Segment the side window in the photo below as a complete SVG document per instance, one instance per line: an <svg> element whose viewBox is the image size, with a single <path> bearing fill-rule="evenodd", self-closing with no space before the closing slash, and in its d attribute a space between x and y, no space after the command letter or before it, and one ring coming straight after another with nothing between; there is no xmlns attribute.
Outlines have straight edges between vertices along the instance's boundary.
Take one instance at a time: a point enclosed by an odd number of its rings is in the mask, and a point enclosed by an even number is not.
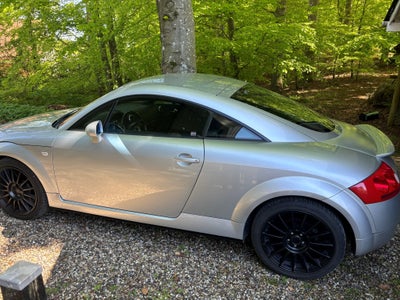
<svg viewBox="0 0 400 300"><path fill-rule="evenodd" d="M208 111L202 108L187 104L181 104L179 108L176 112L174 116L169 120L168 125L168 133L171 135L183 136L188 137L195 137L204 136L204 131L210 115Z"/></svg>
<svg viewBox="0 0 400 300"><path fill-rule="evenodd" d="M166 99L155 99L145 95L143 98L138 97L119 100L113 110L107 123L104 127L105 132L123 134L148 135L174 136L179 137L196 137L203 136L205 127L208 123L209 115L208 111L197 106L182 102Z"/></svg>
<svg viewBox="0 0 400 300"><path fill-rule="evenodd" d="M112 105L112 103L108 103L106 104L101 106L92 111L83 117L74 124L68 129L73 130L85 130L86 126L90 123L94 121L101 120L104 125L106 121L111 109Z"/></svg>
<svg viewBox="0 0 400 300"><path fill-rule="evenodd" d="M236 122L216 113L211 113L207 110L203 108L189 103L166 99L155 99L148 96L141 97L119 99L112 110L112 108L115 102L110 102L94 110L83 117L69 128L72 130L84 130L87 125L92 122L98 120L102 121L105 133L145 135L171 136L178 137L204 137L206 126L209 124L206 136L210 138L246 140L262 140L258 135Z"/></svg>
<svg viewBox="0 0 400 300"><path fill-rule="evenodd" d="M214 138L226 139L247 140L262 140L260 137L248 129L244 127L235 121L229 119L223 116L217 114L213 114L213 118L212 119L207 133L207 137Z"/></svg>

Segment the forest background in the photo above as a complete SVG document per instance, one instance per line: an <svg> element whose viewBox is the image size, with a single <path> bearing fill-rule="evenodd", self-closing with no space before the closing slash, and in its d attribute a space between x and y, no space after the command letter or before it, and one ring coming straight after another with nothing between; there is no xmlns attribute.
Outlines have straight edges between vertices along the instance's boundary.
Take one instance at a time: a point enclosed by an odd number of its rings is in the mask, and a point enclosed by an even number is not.
<svg viewBox="0 0 400 300"><path fill-rule="evenodd" d="M161 53L160 30L156 1L142 0L0 0L0 104L7 110L11 119L14 105L27 105L41 108L56 104L80 106L125 83L140 78L161 73ZM392 48L399 43L399 33L386 33L382 21L390 5L391 0L212 0L192 0L196 33L197 72L214 73L256 82L277 90L285 88L300 89L310 82L328 77L335 78L342 74L355 79L362 73L376 71L392 64L395 71Z"/></svg>

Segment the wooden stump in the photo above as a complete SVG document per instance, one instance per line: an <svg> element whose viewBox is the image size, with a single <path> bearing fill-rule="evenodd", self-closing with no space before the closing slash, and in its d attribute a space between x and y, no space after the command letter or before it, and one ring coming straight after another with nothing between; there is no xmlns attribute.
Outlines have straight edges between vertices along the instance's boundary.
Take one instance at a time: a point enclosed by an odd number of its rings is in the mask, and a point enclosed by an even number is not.
<svg viewBox="0 0 400 300"><path fill-rule="evenodd" d="M24 261L19 261L4 272L0 274L0 285L2 294L4 300L43 300L47 299L42 276L42 267L39 265Z"/></svg>

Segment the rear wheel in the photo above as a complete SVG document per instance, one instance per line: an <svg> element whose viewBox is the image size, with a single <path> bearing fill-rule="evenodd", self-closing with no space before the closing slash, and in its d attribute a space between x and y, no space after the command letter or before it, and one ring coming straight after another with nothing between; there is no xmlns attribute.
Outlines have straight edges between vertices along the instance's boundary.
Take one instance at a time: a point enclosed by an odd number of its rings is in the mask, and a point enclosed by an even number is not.
<svg viewBox="0 0 400 300"><path fill-rule="evenodd" d="M48 211L48 203L46 195L42 186L38 179L32 171L23 164L15 160L9 158L0 160L0 203L6 213L13 217L20 219L34 219L40 217Z"/></svg>
<svg viewBox="0 0 400 300"><path fill-rule="evenodd" d="M319 278L331 271L341 262L345 254L346 238L343 226L338 218L331 210L319 203L311 200L302 198L291 197L272 201L260 209L256 215L252 227L252 242L256 252L264 264L272 270L280 274L302 280L307 280Z"/></svg>

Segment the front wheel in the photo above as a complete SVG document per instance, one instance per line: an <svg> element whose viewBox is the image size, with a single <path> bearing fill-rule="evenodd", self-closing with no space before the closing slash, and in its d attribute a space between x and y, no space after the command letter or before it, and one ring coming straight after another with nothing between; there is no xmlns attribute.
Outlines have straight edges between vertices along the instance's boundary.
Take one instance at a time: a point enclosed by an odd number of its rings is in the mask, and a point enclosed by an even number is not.
<svg viewBox="0 0 400 300"><path fill-rule="evenodd" d="M0 203L6 213L13 217L26 220L38 218L47 212L48 208L48 203L46 195L42 186L35 174L27 167L23 164L15 160L7 158L0 160Z"/></svg>
<svg viewBox="0 0 400 300"><path fill-rule="evenodd" d="M331 271L341 262L345 254L346 238L343 226L338 217L328 208L318 202L303 198L289 197L271 201L262 207L256 215L252 227L251 237L255 251L263 263L272 270L283 275L302 280L309 280L319 278Z"/></svg>

